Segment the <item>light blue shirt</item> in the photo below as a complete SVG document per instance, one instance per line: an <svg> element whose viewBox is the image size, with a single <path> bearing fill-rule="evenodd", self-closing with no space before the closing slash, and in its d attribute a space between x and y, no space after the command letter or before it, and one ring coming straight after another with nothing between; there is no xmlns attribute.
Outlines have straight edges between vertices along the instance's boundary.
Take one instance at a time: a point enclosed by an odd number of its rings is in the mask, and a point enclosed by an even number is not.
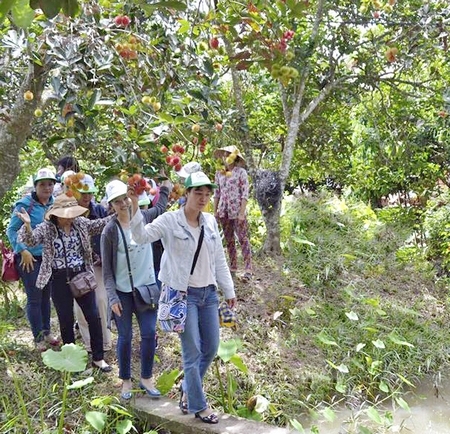
<svg viewBox="0 0 450 434"><path fill-rule="evenodd" d="M134 287L156 283L153 265L153 258L152 247L150 243L138 245L132 238L130 229L123 229L125 237L127 241L132 275ZM131 292L132 290L129 276L124 244L118 228L117 228L119 239L117 257L116 281L117 289L122 292Z"/></svg>

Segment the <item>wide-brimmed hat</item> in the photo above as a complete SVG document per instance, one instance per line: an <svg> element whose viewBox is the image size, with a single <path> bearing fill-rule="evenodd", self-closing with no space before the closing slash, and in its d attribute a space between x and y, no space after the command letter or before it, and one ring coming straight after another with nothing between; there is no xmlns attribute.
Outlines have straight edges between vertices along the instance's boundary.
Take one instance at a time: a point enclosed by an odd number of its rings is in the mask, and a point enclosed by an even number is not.
<svg viewBox="0 0 450 434"><path fill-rule="evenodd" d="M84 177L78 182L83 185L79 189L78 187L78 191L82 193L96 193L98 190L94 183L93 177L87 174L84 174Z"/></svg>
<svg viewBox="0 0 450 434"><path fill-rule="evenodd" d="M188 176L185 182L185 185L186 189L200 187L204 186L208 186L212 188L217 188L217 185L211 182L205 173L198 171L200 172L195 172Z"/></svg>
<svg viewBox="0 0 450 434"><path fill-rule="evenodd" d="M59 194L55 199L53 204L45 214L45 219L49 220L52 215L62 218L73 218L78 217L87 213L89 211L85 207L79 206L78 203L74 197L70 197L65 194Z"/></svg>
<svg viewBox="0 0 450 434"><path fill-rule="evenodd" d="M119 197L127 194L128 187L125 183L119 180L113 180L107 184L105 188L106 192L107 202L109 203L115 199Z"/></svg>
<svg viewBox="0 0 450 434"><path fill-rule="evenodd" d="M223 156L227 156L232 153L236 155L237 158L241 159L244 164L245 160L240 151L235 145L231 145L226 147L220 148L214 151L214 154L213 154L215 158L222 158Z"/></svg>
<svg viewBox="0 0 450 434"><path fill-rule="evenodd" d="M189 175L196 172L201 171L201 164L195 161L193 161L186 164L178 171L175 173L180 177L186 179Z"/></svg>
<svg viewBox="0 0 450 434"><path fill-rule="evenodd" d="M50 170L46 168L43 168L38 170L37 174L33 177L33 183L35 187L38 181L47 180L51 180L55 182L56 184L56 177L54 173Z"/></svg>

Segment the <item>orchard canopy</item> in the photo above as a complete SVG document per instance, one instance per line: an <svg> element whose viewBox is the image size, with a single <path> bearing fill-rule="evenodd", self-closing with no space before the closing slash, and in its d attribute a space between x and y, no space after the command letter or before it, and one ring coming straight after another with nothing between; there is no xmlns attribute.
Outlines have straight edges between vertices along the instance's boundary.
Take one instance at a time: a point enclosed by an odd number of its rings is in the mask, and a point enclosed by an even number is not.
<svg viewBox="0 0 450 434"><path fill-rule="evenodd" d="M450 16L449 1L431 0L361 0L179 1L125 0L4 0L0 1L0 199L10 190L22 167L31 168L44 156L54 163L61 155L74 154L94 176L141 172L149 174L163 167L168 172L192 159L200 161L205 171L213 175L217 162L211 157L215 148L234 144L242 149L266 226L265 252L279 250L279 217L283 192L303 182L331 180L374 204L391 192L414 190L423 195L440 179L446 182L449 148L448 112L450 108L448 35Z"/></svg>

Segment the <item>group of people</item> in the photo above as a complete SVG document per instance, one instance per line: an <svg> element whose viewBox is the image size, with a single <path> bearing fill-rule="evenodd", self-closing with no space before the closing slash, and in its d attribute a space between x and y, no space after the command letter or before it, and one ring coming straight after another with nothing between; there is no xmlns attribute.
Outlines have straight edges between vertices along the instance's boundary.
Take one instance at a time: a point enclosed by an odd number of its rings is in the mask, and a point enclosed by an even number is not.
<svg viewBox="0 0 450 434"><path fill-rule="evenodd" d="M34 191L16 203L7 232L27 297L26 311L37 348L42 351L49 346L59 346L59 340L52 334L50 326L51 298L57 314L63 344L75 342L74 322L76 318L85 346L92 355L92 366L107 373L113 369L104 359L104 352L112 348L110 324L113 319L117 328L117 359L122 386L121 397L127 401L133 394L131 375L132 335L132 317L136 316L140 332L140 353L141 369L139 387L154 399L161 395L153 380L153 366L156 344L157 310L137 310L132 290L141 285L163 285L187 293L187 312L185 330L180 335L184 376L180 389L179 407L184 414L192 413L203 422L215 424L219 419L208 404L203 389L203 379L218 350L219 343L218 288L222 290L228 306L233 309L236 305L233 277L237 269L236 234L241 245L245 266L244 280L251 280L251 255L245 209L249 193L247 175L243 165L245 161L237 149L229 147L218 150L217 156L223 159L225 169L216 175L214 184L198 167L185 173L185 202L177 211L166 211L172 185L169 179L161 182L156 203L152 203L145 197L139 196L134 189L116 178L105 186L108 210L94 201L94 194L98 191L91 176L85 175L81 182L78 199L64 193L64 185L58 183L66 170L79 170L76 160L68 157L58 165L58 175L47 169L40 169L34 178ZM69 285L70 279L84 271L94 272L98 288L75 299ZM227 265L218 223L222 226L231 266ZM214 193L214 215L204 211L211 202ZM199 252L195 268L191 269L195 250ZM60 192L54 195L55 185Z"/></svg>

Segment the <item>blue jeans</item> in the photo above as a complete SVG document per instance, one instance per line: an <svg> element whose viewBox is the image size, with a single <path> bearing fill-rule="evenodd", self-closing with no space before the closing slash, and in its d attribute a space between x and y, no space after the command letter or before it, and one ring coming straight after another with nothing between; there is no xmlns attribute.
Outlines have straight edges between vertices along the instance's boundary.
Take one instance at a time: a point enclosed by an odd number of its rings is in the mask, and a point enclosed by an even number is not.
<svg viewBox="0 0 450 434"><path fill-rule="evenodd" d="M211 285L201 288L188 287L187 304L187 314L184 334L180 333L184 374L183 389L187 394L189 412L194 413L202 411L208 407L203 389L202 382L207 370L216 356L219 345L219 324L218 309L219 301L215 285Z"/></svg>
<svg viewBox="0 0 450 434"><path fill-rule="evenodd" d="M64 344L75 343L74 322L74 298L67 282L68 277L73 278L72 274L67 275L65 270L53 271L52 278L52 298L57 314L59 322L61 335ZM103 360L103 339L101 322L96 303L95 292L90 292L75 300L80 307L88 324L88 328L91 340L92 360L97 361Z"/></svg>
<svg viewBox="0 0 450 434"><path fill-rule="evenodd" d="M126 380L131 379L131 363L132 341L133 332L132 327L132 319L133 313L136 315L139 326L141 339L140 348L141 378L147 379L152 377L155 352L155 338L156 330L157 310L149 310L139 313L136 311L133 296L131 292L128 293L117 291L122 307L122 312L121 316L113 314L118 331L117 350L117 355L119 367L119 378Z"/></svg>
<svg viewBox="0 0 450 434"><path fill-rule="evenodd" d="M33 271L29 272L24 271L20 265L21 255L15 255L15 263L22 281L24 285L27 298L26 309L27 317L36 343L43 340L45 335L50 334L50 325L51 305L50 301L51 283L49 283L42 289L36 288L36 280L38 276L42 260L42 257L38 256L34 257L36 260Z"/></svg>

